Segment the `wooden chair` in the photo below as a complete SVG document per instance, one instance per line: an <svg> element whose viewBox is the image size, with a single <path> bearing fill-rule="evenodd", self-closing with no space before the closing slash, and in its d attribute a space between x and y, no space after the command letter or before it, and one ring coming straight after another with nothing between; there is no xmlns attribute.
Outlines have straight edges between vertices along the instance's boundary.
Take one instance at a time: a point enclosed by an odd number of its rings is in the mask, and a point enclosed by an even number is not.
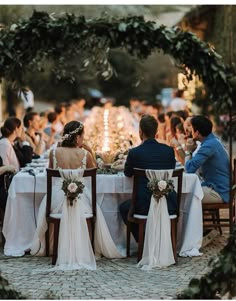
<svg viewBox="0 0 236 301"><path fill-rule="evenodd" d="M222 230L221 227L229 227L231 231L235 222L235 198L236 186L232 190L229 203L204 203L202 204L203 212L203 225L204 229L213 229L211 228L219 229L220 234L222 234ZM234 187L236 184L236 159L234 159L233 164L233 185ZM229 217L221 217L220 214L220 210L223 209L227 209L229 213Z"/></svg>
<svg viewBox="0 0 236 301"><path fill-rule="evenodd" d="M52 264L54 265L56 264L58 249L58 243L60 223L61 214L51 214L52 190L52 178L57 178L61 177L59 170L55 169L51 169L47 168L47 191L46 214L46 218L48 226L48 229L45 235L46 245L46 256L49 256L49 244L50 246L49 237L49 225L53 223L53 245ZM92 245L94 245L94 233L96 214L96 174L97 168L85 169L84 172L83 177L91 177L91 185L92 207L92 214L86 217L89 233Z"/></svg>
<svg viewBox="0 0 236 301"><path fill-rule="evenodd" d="M138 246L138 255L137 262L141 261L143 250L144 242L145 228L147 219L147 215L141 215L135 214L135 205L137 196L138 180L139 177L146 177L145 170L143 169L136 169L135 167L134 172L133 185L133 189L131 201L131 205L128 213L127 224L127 256L130 256L130 238L132 223L138 224L139 229ZM170 216L171 222L171 237L174 256L177 263L177 224L179 213L179 209L181 198L182 191L182 187L183 169L178 169L173 171L172 177L178 177L177 192L177 210L176 215Z"/></svg>
<svg viewBox="0 0 236 301"><path fill-rule="evenodd" d="M2 198L6 201L7 201L8 191L9 188L12 180L15 174L15 173L7 171L3 174L0 176L4 178L3 183L3 187L1 187L0 199L1 198ZM0 207L0 219L1 237L2 244L3 248L5 244L5 238L2 232L3 225L5 213L5 208Z"/></svg>

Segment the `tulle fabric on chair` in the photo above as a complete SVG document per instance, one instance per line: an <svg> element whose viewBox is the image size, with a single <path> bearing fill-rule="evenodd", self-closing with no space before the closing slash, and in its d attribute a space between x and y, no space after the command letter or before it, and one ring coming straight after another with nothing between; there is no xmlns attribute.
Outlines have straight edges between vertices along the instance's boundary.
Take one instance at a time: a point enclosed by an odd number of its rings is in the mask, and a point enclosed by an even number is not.
<svg viewBox="0 0 236 301"><path fill-rule="evenodd" d="M175 263L172 246L171 237L171 226L168 211L166 197L164 196L160 198L158 203L152 195L150 207L147 220L145 234L144 247L142 259L139 261L138 266L142 266L142 270L149 270L156 267L166 267ZM173 170L146 170L146 175L149 180L155 178L158 180L166 179L166 178L170 179L172 176Z"/></svg>
<svg viewBox="0 0 236 301"><path fill-rule="evenodd" d="M77 201L73 201L73 206L68 205L67 199L65 198L62 208L62 216L60 224L59 238L58 247L58 256L56 266L56 268L66 270L79 269L83 268L91 270L96 270L96 263L95 258L91 244L90 238L85 215L84 216L85 209L81 200L84 196L83 192ZM78 181L82 180L84 169L69 170L65 170L59 169L62 179L73 179Z"/></svg>
<svg viewBox="0 0 236 301"><path fill-rule="evenodd" d="M95 228L95 254L98 259L102 256L106 256L105 257L110 259L115 258L121 258L125 257L125 249L123 250L118 250L111 236L107 225L100 207L97 204L96 210L97 208L97 220Z"/></svg>

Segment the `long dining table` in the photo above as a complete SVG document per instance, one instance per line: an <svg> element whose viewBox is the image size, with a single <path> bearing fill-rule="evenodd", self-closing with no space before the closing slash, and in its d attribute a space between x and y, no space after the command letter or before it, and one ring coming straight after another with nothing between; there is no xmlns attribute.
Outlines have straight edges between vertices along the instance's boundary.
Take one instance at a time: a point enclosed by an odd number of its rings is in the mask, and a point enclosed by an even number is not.
<svg viewBox="0 0 236 301"><path fill-rule="evenodd" d="M37 220L38 210L41 202L46 193L46 172L44 171L33 176L26 172L20 172L15 175L10 186L9 191L3 227L3 233L6 240L4 248L4 254L8 256L23 256L30 247L37 224ZM201 201L203 197L203 193L199 179L196 174L188 174L184 173L183 177L182 192L178 225L178 252L180 256L193 256L199 255L198 251L201 246L203 235L202 212L202 206ZM119 211L119 205L126 200L131 198L133 178L127 178L122 172L114 175L97 174L97 203L100 207L103 213L112 237L116 245L125 245L125 231L126 227L121 218Z"/></svg>

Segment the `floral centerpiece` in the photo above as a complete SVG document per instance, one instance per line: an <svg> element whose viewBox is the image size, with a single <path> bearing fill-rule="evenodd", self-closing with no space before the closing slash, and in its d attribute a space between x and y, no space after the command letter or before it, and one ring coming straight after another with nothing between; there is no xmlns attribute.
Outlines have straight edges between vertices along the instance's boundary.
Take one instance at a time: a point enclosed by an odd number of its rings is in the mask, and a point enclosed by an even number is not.
<svg viewBox="0 0 236 301"><path fill-rule="evenodd" d="M157 201L158 202L161 197L168 195L168 193L174 191L174 187L173 180L164 180L152 179L148 182L147 186L152 192L154 197Z"/></svg>
<svg viewBox="0 0 236 301"><path fill-rule="evenodd" d="M105 112L104 108L94 107L85 122L85 140L102 160L106 164L111 164L118 159L119 154L121 153L125 154L130 148L135 146L139 144L140 142L138 130L134 127L133 123L133 119L129 112L127 108L121 107L113 107L109 109L109 113L105 116ZM104 115L106 118L104 120ZM106 147L106 150L103 149Z"/></svg>
<svg viewBox="0 0 236 301"><path fill-rule="evenodd" d="M98 153L96 153L96 160L98 168L97 170L97 174L116 174L117 172L116 170L112 168L111 164L106 164Z"/></svg>
<svg viewBox="0 0 236 301"><path fill-rule="evenodd" d="M81 181L69 179L64 179L62 185L62 189L64 192L70 206L73 206L73 202L76 201L79 196L79 195L83 193L84 185Z"/></svg>

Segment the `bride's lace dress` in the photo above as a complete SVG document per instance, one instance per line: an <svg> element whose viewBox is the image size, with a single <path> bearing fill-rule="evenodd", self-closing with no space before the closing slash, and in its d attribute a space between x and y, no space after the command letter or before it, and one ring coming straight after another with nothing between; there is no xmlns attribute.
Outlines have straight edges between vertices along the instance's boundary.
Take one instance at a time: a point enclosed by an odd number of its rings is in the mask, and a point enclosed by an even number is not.
<svg viewBox="0 0 236 301"><path fill-rule="evenodd" d="M124 257L118 250L115 245L111 236L102 212L98 204L96 208L97 212L95 230L95 254L98 258L102 255L108 258L119 258ZM44 256L45 254L45 234L47 230L46 213L46 195L43 199L39 208L37 226L32 243L31 248L31 255ZM62 207L66 205L64 193L61 188L62 184L62 179L55 178L54 180L52 191L52 202L51 206L53 214L58 214L62 212ZM84 216L92 214L91 203L91 194L89 189L85 186L83 193L81 197L77 202L83 210ZM84 153L81 165L79 169L86 169L86 165L87 151L83 149ZM54 149L53 156L53 169L61 168L58 166ZM50 241L51 243L53 239L53 234L50 230ZM77 228L77 221L74 220L75 224L71 226L75 229ZM50 253L52 250L52 244L50 243ZM65 242L64 247L67 248L67 244ZM58 251L58 260L60 256ZM67 222L62 220L61 220L61 222ZM65 240L67 235L65 233ZM84 219L86 223L86 219L84 218Z"/></svg>

